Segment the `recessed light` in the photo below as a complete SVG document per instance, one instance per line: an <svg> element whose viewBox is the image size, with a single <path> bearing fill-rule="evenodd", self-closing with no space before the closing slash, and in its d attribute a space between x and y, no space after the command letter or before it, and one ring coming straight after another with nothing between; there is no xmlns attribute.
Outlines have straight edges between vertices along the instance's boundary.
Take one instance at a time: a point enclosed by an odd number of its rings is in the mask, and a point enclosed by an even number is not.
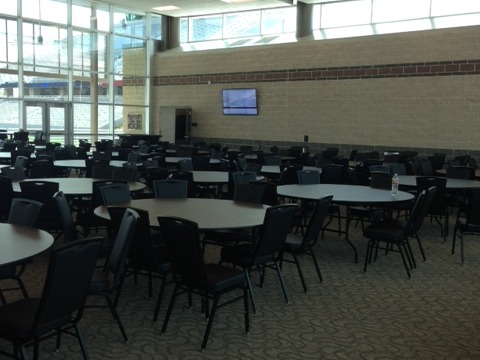
<svg viewBox="0 0 480 360"><path fill-rule="evenodd" d="M178 10L179 8L175 6L163 6L159 7L154 7L153 10L160 11L167 11Z"/></svg>

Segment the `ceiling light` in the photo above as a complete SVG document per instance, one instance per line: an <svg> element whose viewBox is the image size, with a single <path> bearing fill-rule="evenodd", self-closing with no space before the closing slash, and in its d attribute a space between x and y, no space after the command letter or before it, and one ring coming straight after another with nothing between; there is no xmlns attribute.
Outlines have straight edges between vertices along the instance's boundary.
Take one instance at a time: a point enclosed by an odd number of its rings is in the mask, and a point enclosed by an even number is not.
<svg viewBox="0 0 480 360"><path fill-rule="evenodd" d="M163 6L159 7L154 7L153 10L160 11L160 12L165 11L167 11L178 10L179 8L175 6Z"/></svg>

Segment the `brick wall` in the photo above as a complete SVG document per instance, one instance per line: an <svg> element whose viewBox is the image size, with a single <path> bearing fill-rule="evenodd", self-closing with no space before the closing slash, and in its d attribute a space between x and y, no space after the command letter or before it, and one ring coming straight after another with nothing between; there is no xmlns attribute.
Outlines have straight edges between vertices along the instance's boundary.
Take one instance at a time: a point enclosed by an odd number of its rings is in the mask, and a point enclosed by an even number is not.
<svg viewBox="0 0 480 360"><path fill-rule="evenodd" d="M179 49L156 53L153 62L152 134L158 132L158 110L160 106L191 106L194 120L199 126L192 128L192 138L228 144L241 144L290 146L303 143L303 135L309 135L309 148L322 149L327 146L339 146L345 154L353 148L364 150L375 149L379 151L397 149L417 150L421 155L441 151L454 155L460 153L480 154L480 48L479 27L459 28L332 40L302 40L297 43L182 53ZM256 87L258 94L259 116L223 116L221 105L221 89L229 87Z"/></svg>

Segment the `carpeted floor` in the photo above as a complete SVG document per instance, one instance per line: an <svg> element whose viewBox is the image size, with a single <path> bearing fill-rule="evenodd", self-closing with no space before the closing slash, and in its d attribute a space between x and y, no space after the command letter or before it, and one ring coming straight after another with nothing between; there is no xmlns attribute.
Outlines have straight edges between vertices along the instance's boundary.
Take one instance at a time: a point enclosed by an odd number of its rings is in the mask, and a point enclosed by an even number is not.
<svg viewBox="0 0 480 360"><path fill-rule="evenodd" d="M467 237L465 265L460 265L460 254L451 255L451 235L443 242L437 225L426 221L420 233L428 260L422 263L416 244L412 244L418 264L409 280L398 253L383 254L363 273L363 260L366 244L359 227L353 229L351 237L360 252L359 263L354 263L352 250L339 235L329 233L317 242L316 249L325 282L319 283L310 258L302 258L309 292L304 293L294 264L284 263L284 273L290 302L285 304L278 279L273 271L268 272L264 288L254 287L258 311L251 316L251 332L245 336L241 301L219 309L206 351L199 351L206 323L198 299L194 299L194 308L186 308L186 297L179 298L166 333L162 335L160 331L169 295L169 288L163 303L159 323L152 325L155 297L148 298L146 279L140 278L139 284L135 285L132 277L127 279L120 301L119 312L129 338L128 345L123 342L118 328L107 311L96 309L87 309L81 323L91 359L122 359L126 360L163 359L375 359L480 359L480 238ZM53 338L41 344L40 359L81 359L81 354L76 339L64 336L60 353L54 352L55 343ZM42 256L29 266L24 277L30 295L40 294L47 256ZM219 250L211 247L207 259L216 260ZM0 341L0 348L8 348L10 344ZM13 300L17 294L9 294L9 299ZM254 282L258 284L258 277L255 273Z"/></svg>

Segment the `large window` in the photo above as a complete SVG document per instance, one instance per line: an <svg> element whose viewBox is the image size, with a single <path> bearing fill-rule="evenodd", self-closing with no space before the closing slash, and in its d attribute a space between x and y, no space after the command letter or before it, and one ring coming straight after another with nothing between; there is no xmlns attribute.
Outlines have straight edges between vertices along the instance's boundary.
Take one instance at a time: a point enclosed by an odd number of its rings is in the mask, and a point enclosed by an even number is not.
<svg viewBox="0 0 480 360"><path fill-rule="evenodd" d="M24 101L34 101L42 103L56 102L69 104L72 110L68 115L66 128L74 130L69 139L108 137L123 133L147 133L149 112L147 97L149 84L148 61L151 49L147 44L153 39L162 39L162 16L128 11L101 2L86 0L8 0L0 8L0 113L5 115L0 118L0 128L17 129L27 125L24 113ZM128 126L128 120L132 113L143 120L133 128Z"/></svg>

